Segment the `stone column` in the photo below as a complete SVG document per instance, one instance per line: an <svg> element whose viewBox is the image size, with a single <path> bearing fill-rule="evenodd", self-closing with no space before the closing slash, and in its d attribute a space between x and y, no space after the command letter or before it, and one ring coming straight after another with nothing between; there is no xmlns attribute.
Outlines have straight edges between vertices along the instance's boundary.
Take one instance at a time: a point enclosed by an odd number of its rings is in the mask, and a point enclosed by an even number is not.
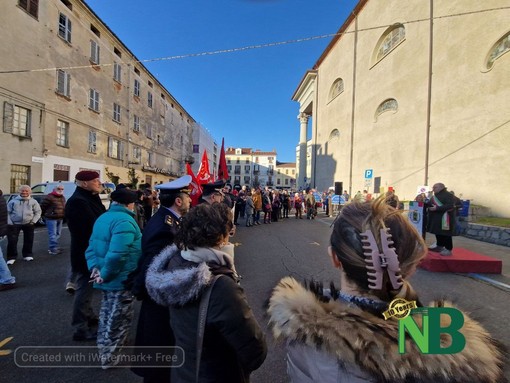
<svg viewBox="0 0 510 383"><path fill-rule="evenodd" d="M305 113L301 113L297 116L300 122L300 130L299 151L300 155L299 160L299 175L297 185L298 188L305 188L306 186L305 177L307 177L306 171L307 165L307 129L309 116Z"/></svg>

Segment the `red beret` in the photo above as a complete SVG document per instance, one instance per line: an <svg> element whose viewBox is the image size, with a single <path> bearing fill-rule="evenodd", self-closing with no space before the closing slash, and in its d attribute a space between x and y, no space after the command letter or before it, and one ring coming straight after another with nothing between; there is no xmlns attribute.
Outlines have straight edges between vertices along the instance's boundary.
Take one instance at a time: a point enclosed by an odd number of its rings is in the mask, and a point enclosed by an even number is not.
<svg viewBox="0 0 510 383"><path fill-rule="evenodd" d="M98 172L94 171L84 170L85 171L81 171L76 174L75 179L81 181L90 181L100 177Z"/></svg>

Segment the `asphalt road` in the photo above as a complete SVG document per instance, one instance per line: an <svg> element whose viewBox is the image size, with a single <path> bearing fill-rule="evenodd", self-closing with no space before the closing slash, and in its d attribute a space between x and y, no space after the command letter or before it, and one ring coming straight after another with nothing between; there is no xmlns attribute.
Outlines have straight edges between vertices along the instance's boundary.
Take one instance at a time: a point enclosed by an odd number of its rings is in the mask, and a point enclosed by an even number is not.
<svg viewBox="0 0 510 383"><path fill-rule="evenodd" d="M143 381L127 369L112 369L104 371L99 368L42 368L20 367L16 365L22 354L23 347L88 346L93 347L94 343L73 342L70 324L72 299L64 290L64 281L69 263L67 250L61 255L53 256L47 255L47 234L44 228L37 228L36 232L33 262L18 261L10 268L18 280L18 288L0 293L0 343L9 336L14 338L0 347L0 382L87 382L119 382L126 383ZM237 243L235 261L237 269L243 277L242 284L248 296L249 301L261 325L266 329L269 352L265 363L252 376L252 382L287 382L284 345L275 344L266 325L265 306L272 289L282 277L290 275L300 280L313 279L327 282L339 280L336 269L331 267L327 254L327 249L332 219L321 215L314 221L289 219L276 223L248 228L239 226L233 241ZM510 311L510 291L459 274L433 273L419 269L410 281L419 292L424 302L446 296L483 323L490 332L510 349L510 334L508 330L508 315ZM488 255L504 257L504 274L495 278L502 283L510 284L510 274L508 266L510 255L509 249L461 238L455 240L464 247L478 252L481 247ZM64 228L62 243L63 249L69 249L69 232ZM7 349L13 350L10 354L4 355ZM507 366L507 377L510 378L510 370ZM99 308L99 294L95 303ZM4 254L6 244L2 243Z"/></svg>

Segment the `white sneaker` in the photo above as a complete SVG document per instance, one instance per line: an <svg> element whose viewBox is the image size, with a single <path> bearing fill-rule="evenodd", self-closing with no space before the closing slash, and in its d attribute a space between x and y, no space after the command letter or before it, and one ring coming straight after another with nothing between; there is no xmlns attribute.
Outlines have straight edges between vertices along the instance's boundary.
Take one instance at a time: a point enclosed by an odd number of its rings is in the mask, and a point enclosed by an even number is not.
<svg viewBox="0 0 510 383"><path fill-rule="evenodd" d="M6 264L8 265L12 265L16 262L15 261L14 259L11 259L7 260Z"/></svg>
<svg viewBox="0 0 510 383"><path fill-rule="evenodd" d="M27 261L32 261L35 259L33 257L29 256L28 257L24 257L24 260Z"/></svg>
<svg viewBox="0 0 510 383"><path fill-rule="evenodd" d="M445 248L444 249L440 251L440 255L445 256L451 256L452 254L453 253L449 250Z"/></svg>

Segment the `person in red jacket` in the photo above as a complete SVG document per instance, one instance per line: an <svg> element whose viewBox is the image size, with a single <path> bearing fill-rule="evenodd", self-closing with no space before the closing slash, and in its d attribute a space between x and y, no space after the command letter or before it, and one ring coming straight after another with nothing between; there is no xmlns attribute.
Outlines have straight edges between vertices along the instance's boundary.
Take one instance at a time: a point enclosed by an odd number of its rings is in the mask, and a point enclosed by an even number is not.
<svg viewBox="0 0 510 383"><path fill-rule="evenodd" d="M59 240L61 235L63 219L65 214L65 198L63 194L64 190L64 186L60 184L53 189L53 191L46 196L41 203L42 215L45 219L49 240L49 254L52 255L60 254L62 251L59 246Z"/></svg>

